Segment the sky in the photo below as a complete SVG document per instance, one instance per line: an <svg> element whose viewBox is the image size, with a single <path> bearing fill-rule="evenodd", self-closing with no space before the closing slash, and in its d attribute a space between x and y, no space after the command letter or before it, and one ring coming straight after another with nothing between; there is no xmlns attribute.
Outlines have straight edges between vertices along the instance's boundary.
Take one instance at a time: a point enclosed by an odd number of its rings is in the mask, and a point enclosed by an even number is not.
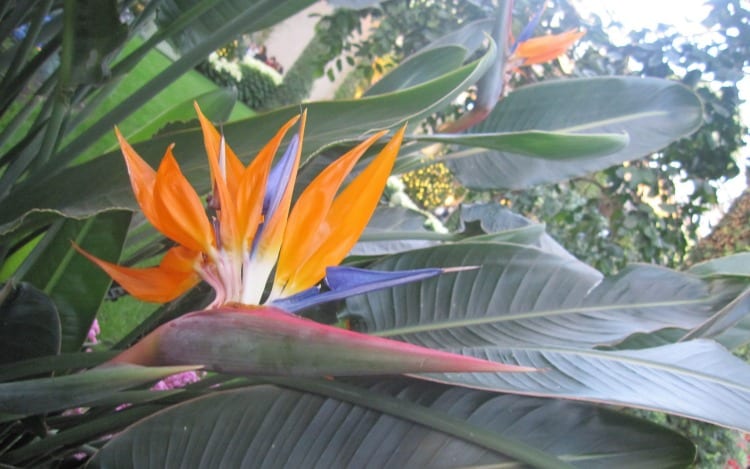
<svg viewBox="0 0 750 469"><path fill-rule="evenodd" d="M708 33L701 23L710 10L705 4L705 0L570 0L584 17L590 12L599 15L606 25L607 17L618 21L627 29L650 29L661 23L675 26L683 35L694 36ZM720 208L707 219L703 231L710 230L708 225L716 223L735 198L740 195L746 186L746 177L743 173L732 180L725 182L719 189L719 198ZM745 124L750 126L750 78L747 77L739 83L740 96L746 103L740 108ZM750 145L738 155L740 168L750 164ZM750 9L750 1L741 1L743 8ZM611 34L612 39L617 41L617 34Z"/></svg>
<svg viewBox="0 0 750 469"><path fill-rule="evenodd" d="M709 10L704 4L704 0L573 0L572 3L583 13L589 11L595 12L601 15L608 12L612 18L633 29L648 28L655 27L658 23L673 24L688 33L694 32Z"/></svg>

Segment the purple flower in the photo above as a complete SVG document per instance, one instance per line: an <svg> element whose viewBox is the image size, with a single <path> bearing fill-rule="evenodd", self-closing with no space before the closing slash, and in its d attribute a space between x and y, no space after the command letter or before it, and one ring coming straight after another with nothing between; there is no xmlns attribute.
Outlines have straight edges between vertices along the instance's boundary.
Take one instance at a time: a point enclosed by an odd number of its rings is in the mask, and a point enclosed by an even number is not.
<svg viewBox="0 0 750 469"><path fill-rule="evenodd" d="M196 382L202 378L202 374L199 375L196 371L188 371L186 372L178 373L170 376L156 383L151 389L154 390L161 391L184 387L189 384Z"/></svg>

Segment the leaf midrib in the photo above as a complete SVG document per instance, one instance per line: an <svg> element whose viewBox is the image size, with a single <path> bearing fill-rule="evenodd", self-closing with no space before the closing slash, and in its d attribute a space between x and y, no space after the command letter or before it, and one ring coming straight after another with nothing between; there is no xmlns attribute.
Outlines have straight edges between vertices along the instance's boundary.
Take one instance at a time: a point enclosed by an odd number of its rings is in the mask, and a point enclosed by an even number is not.
<svg viewBox="0 0 750 469"><path fill-rule="evenodd" d="M424 332L439 331L457 328L514 321L544 317L559 316L570 314L581 314L613 311L621 309L644 309L702 304L711 302L713 298L711 296L694 300L689 300L620 304L565 308L554 310L546 309L537 311L509 314L500 317L496 316L472 318L464 318L456 320L445 320L432 322L428 324L422 324L379 331L367 332L373 335L387 337L414 334Z"/></svg>

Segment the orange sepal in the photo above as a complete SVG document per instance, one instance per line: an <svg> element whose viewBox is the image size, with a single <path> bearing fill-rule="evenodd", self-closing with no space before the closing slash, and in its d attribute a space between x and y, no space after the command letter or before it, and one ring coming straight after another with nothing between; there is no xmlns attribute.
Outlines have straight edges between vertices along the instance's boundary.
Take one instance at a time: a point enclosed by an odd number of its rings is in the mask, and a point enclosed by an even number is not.
<svg viewBox="0 0 750 469"><path fill-rule="evenodd" d="M235 200L239 177L245 168L233 153L222 137L215 128L202 113L196 102L195 107L198 114L203 134L205 147L208 157L214 196L218 199L218 216L221 228L221 242L231 252L239 252L241 245L241 241L238 228L238 220L235 205ZM221 156L223 157L225 167L221 167Z"/></svg>
<svg viewBox="0 0 750 469"><path fill-rule="evenodd" d="M521 65L530 65L548 62L562 55L579 39L585 34L585 31L570 30L560 34L535 37L527 40L519 44L514 54L518 58L524 59Z"/></svg>
<svg viewBox="0 0 750 469"><path fill-rule="evenodd" d="M176 247L169 250L158 267L144 268L132 268L120 266L100 259L90 254L75 244L72 245L75 249L103 270L114 280L132 295L144 301L163 303L173 300L187 291L199 282L200 278L193 268L200 258L200 253L190 251L182 247Z"/></svg>
<svg viewBox="0 0 750 469"><path fill-rule="evenodd" d="M333 202L324 222L329 228L330 234L297 271L290 280L284 295L290 295L313 286L325 276L325 270L327 266L337 265L345 258L364 230L376 207L399 151L406 127L402 127L386 145L380 153L340 194Z"/></svg>
<svg viewBox="0 0 750 469"><path fill-rule="evenodd" d="M340 187L357 162L372 144L388 132L382 131L373 135L353 148L322 171L307 187L297 200L289 216L277 267L275 283L280 287L286 284L289 279L300 266L311 256L330 235L334 228L325 222L335 197Z"/></svg>
<svg viewBox="0 0 750 469"><path fill-rule="evenodd" d="M299 115L292 118L283 125L276 134L260 151L244 171L241 176L235 200L238 220L239 231L246 250L251 246L256 232L261 221L261 215L266 187L266 182L275 155L283 139L290 128L300 119Z"/></svg>
<svg viewBox="0 0 750 469"><path fill-rule="evenodd" d="M159 223L158 227L166 236L191 250L207 253L212 252L213 240L213 231L199 197L182 173L172 153L172 145L167 150L158 170L154 187L154 205Z"/></svg>
<svg viewBox="0 0 750 469"><path fill-rule="evenodd" d="M117 127L115 127L115 132L125 161L134 195L145 216L155 227L159 228L153 202L153 189L156 178L156 172L148 163L144 161L126 140Z"/></svg>
<svg viewBox="0 0 750 469"><path fill-rule="evenodd" d="M213 160L219 162L219 152L221 139L221 135L209 120L205 116L200 109L196 101L193 105L198 115L203 135L205 148L210 161ZM228 144L225 143L226 161L226 182L231 197L235 197L241 175L245 167ZM213 178L217 177L214 173Z"/></svg>

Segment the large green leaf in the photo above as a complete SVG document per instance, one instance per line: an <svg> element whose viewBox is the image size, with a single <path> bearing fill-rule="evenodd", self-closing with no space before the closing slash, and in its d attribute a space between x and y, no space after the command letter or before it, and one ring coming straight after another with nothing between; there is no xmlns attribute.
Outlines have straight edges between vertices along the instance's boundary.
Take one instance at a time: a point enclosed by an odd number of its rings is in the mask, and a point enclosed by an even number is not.
<svg viewBox="0 0 750 469"><path fill-rule="evenodd" d="M303 153L305 159L318 153L323 148L343 141L356 139L373 130L392 127L408 122L414 123L420 118L445 104L481 76L494 55L492 48L482 60L463 67L439 78L412 88L371 98L349 101L311 103L307 105L308 114ZM83 217L114 208L136 208L122 158L118 151L48 177L26 181L13 192L14 203L0 214L0 235L18 227L25 218L36 213L61 213L73 217ZM200 192L207 192L210 186L206 161L202 151L195 151L203 148L201 131L197 128L189 131L183 130L167 133L135 147L138 152L155 167L170 144L176 142L175 152L184 172ZM299 112L299 107L289 107L225 125L223 129L228 142L244 161L249 161L284 122Z"/></svg>
<svg viewBox="0 0 750 469"><path fill-rule="evenodd" d="M684 336L682 340L686 340L703 337L708 337L713 338L717 336L731 328L750 314L750 288L746 288L745 291L703 323Z"/></svg>
<svg viewBox="0 0 750 469"><path fill-rule="evenodd" d="M404 61L396 68L386 75L367 90L364 96L373 96L396 91L418 85L446 74L460 67L467 54L467 50L462 47L453 45L449 45L433 49L416 54Z"/></svg>
<svg viewBox="0 0 750 469"><path fill-rule="evenodd" d="M74 250L72 242L96 256L113 261L119 258L120 252L131 218L131 211L112 211L84 220L61 219L53 225L28 259L30 265L21 266L23 279L39 288L52 298L58 308L62 329L62 351L70 352L79 350L86 336L110 284L111 280L107 274Z"/></svg>
<svg viewBox="0 0 750 469"><path fill-rule="evenodd" d="M477 153L473 157L449 161L449 165L462 183L469 187L492 189L499 188L526 188L536 184L559 181L593 172L624 161L643 157L696 130L702 124L702 106L698 97L691 91L680 84L660 79L625 77L559 80L524 87L514 91L496 106L486 120L471 129L471 133L497 133L535 130L581 134L600 133L628 134L630 143L623 149L605 157L558 161L543 160L512 153L490 151Z"/></svg>
<svg viewBox="0 0 750 469"><path fill-rule="evenodd" d="M722 276L733 277L743 277L746 279L750 278L750 252L743 252L703 262L692 266L689 271L690 273L704 277L718 277Z"/></svg>
<svg viewBox="0 0 750 469"><path fill-rule="evenodd" d="M459 233L453 233L437 231L427 228L433 221L428 218L428 214L401 206L385 206L377 208L360 239L349 254L353 256L380 256L428 247L451 241L472 242L502 242L535 246L556 255L573 259L575 258L544 231L544 225L533 222L497 204L473 204L461 206L459 212ZM397 195L391 197L390 204L399 199Z"/></svg>
<svg viewBox="0 0 750 469"><path fill-rule="evenodd" d="M750 431L750 366L713 341L701 339L640 350L616 351L603 351L544 346L514 347L476 347L453 350L472 356L513 364L536 367L545 370L532 375L528 373L429 375L434 379L473 387L538 396L559 397L618 405L625 405L675 414L745 431Z"/></svg>
<svg viewBox="0 0 750 469"><path fill-rule="evenodd" d="M586 405L513 396L503 396L472 390L400 381L380 382L369 389L338 383L302 381L287 382L295 388L312 390L315 394L269 386L223 392L181 404L133 425L104 446L92 461L94 467L176 467L195 464L208 467L455 467L504 464L528 464L537 467L567 467L566 462L582 467L612 467L627 462L643 467L683 466L692 460L693 446L683 438L665 429L605 410Z"/></svg>
<svg viewBox="0 0 750 469"><path fill-rule="evenodd" d="M436 348L519 344L590 347L616 344L633 334L675 327L688 330L702 323L716 310L731 300L737 289L711 291L708 284L695 277L663 268L644 265L632 265L616 276L603 279L597 271L574 259L558 256L534 247L500 243L465 243L441 246L395 255L370 266L379 270L404 270L427 267L474 266L479 268L348 299L343 315L358 322L364 331Z"/></svg>
<svg viewBox="0 0 750 469"><path fill-rule="evenodd" d="M472 242L488 240L519 244L528 244L539 248L552 254L574 260L574 256L564 249L561 245L545 232L545 225L534 222L498 204L492 203L463 205L460 209L459 218L464 231L468 235L474 234L474 238L469 238L466 242Z"/></svg>
<svg viewBox="0 0 750 469"><path fill-rule="evenodd" d="M63 373L86 368L90 368L100 364L114 357L118 353L114 351L108 351L106 352L85 352L65 353L57 355L49 355L17 361L0 366L0 382L16 380L45 373Z"/></svg>
<svg viewBox="0 0 750 469"><path fill-rule="evenodd" d="M456 152L448 155L445 159L449 161L455 161L484 153L481 149L487 149L558 161L563 160L577 160L583 158L600 157L612 154L622 150L627 146L629 139L627 134L610 133L604 134L585 134L531 130L514 132L498 133L444 134L420 135L413 136L416 140L428 141L476 147L476 149L463 152Z"/></svg>
<svg viewBox="0 0 750 469"><path fill-rule="evenodd" d="M196 369L196 367L185 366L179 367L144 367L128 365L119 365L98 368L80 373L59 377L34 379L0 384L0 412L15 415L34 415L72 408L116 397L119 391L139 385L155 381L173 374ZM122 402L128 402L123 398Z"/></svg>
<svg viewBox="0 0 750 469"><path fill-rule="evenodd" d="M715 339L717 341L729 349L733 349L750 343L750 316L746 316L731 328L718 335Z"/></svg>
<svg viewBox="0 0 750 469"><path fill-rule="evenodd" d="M493 26L495 22L495 18L485 18L468 23L460 28L446 34L431 43L419 52L431 49L443 47L447 45L459 45L465 48L470 55L477 50L491 37Z"/></svg>
<svg viewBox="0 0 750 469"><path fill-rule="evenodd" d="M11 282L7 282L0 289L0 342L0 364L7 364L22 360L48 355L55 355L59 353L61 340L60 321L57 310L49 297L29 284L23 283L15 285Z"/></svg>
<svg viewBox="0 0 750 469"><path fill-rule="evenodd" d="M225 89L215 89L195 96L191 94L184 101L171 103L165 107L162 99L156 99L143 106L140 111L117 125L118 129L126 136L129 142L133 143L147 140L163 130L176 127L181 124L185 126L185 122L197 121L193 103L197 102L205 114L212 117L218 121L226 121L234 106L236 101L234 94ZM77 161L82 162L107 152L115 152L118 148L117 141L113 133L104 137L89 147L87 151L78 156ZM118 88L113 92L116 97L118 93L125 91ZM240 112L243 112L244 105L239 104ZM94 115L91 119L97 119L100 115ZM132 85L127 82L122 88ZM81 125L87 126L88 122Z"/></svg>
<svg viewBox="0 0 750 469"><path fill-rule="evenodd" d="M417 211L399 206L395 207L379 207L372 216L362 236L349 255L364 256L375 256L389 254L427 247L438 243L441 238L449 238L450 236L427 229L426 225L428 220L425 215Z"/></svg>

